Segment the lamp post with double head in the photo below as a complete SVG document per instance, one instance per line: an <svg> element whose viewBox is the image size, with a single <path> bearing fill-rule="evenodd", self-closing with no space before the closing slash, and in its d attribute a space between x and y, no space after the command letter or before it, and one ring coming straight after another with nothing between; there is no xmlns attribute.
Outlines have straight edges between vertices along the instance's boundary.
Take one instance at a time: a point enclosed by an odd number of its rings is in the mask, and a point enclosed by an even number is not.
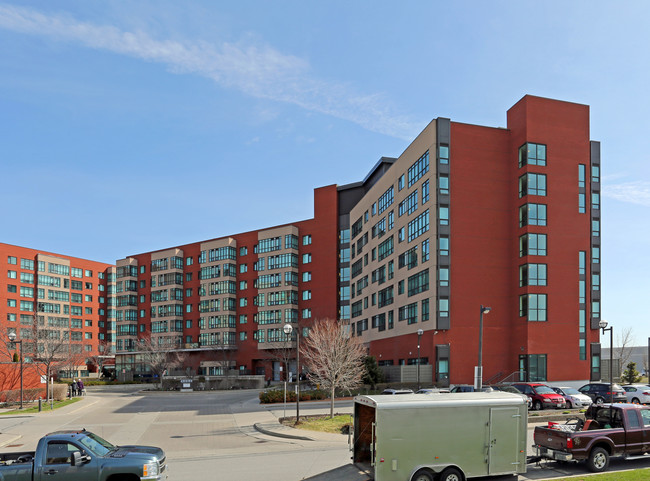
<svg viewBox="0 0 650 481"><path fill-rule="evenodd" d="M16 340L16 333L12 331L8 335L9 340L13 344L19 344L20 346L19 350L20 366L20 409L23 409L23 365L22 344L23 340Z"/></svg>
<svg viewBox="0 0 650 481"><path fill-rule="evenodd" d="M609 323L605 320L600 320L599 325L603 335L609 330L610 336L610 360L609 364L610 386L610 403L613 403L614 392L613 391L613 327L607 327Z"/></svg>
<svg viewBox="0 0 650 481"><path fill-rule="evenodd" d="M479 336L478 364L476 368L475 377L475 391L482 391L482 368L483 370L482 362L483 340L483 316L491 311L491 308L486 306L481 305L480 308Z"/></svg>
<svg viewBox="0 0 650 481"><path fill-rule="evenodd" d="M300 392L300 370L299 351L300 333L298 327L296 330L296 389L296 425L299 421ZM287 336L291 336L293 330L293 326L289 323L286 323L283 328L283 331Z"/></svg>
<svg viewBox="0 0 650 481"><path fill-rule="evenodd" d="M421 342L421 338L423 334L423 329L418 329L417 333L418 337L418 342L417 347L418 351L417 368L417 385L419 391L420 389L420 367L421 359L420 354Z"/></svg>

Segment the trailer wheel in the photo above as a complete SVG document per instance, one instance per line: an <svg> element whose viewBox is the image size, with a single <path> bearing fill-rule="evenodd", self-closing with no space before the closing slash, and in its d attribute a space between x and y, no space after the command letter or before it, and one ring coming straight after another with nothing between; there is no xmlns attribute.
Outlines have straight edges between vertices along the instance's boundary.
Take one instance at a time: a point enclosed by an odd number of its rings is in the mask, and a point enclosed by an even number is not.
<svg viewBox="0 0 650 481"><path fill-rule="evenodd" d="M598 473L604 471L608 468L609 462L609 454L607 450L601 447L595 447L591 452L587 461L587 465L590 471Z"/></svg>
<svg viewBox="0 0 650 481"><path fill-rule="evenodd" d="M412 481L434 481L434 479L433 474L429 471L425 469L422 469L415 473L415 474L412 479Z"/></svg>
<svg viewBox="0 0 650 481"><path fill-rule="evenodd" d="M463 481L464 479L462 473L457 468L449 467L443 471L439 478L439 481Z"/></svg>

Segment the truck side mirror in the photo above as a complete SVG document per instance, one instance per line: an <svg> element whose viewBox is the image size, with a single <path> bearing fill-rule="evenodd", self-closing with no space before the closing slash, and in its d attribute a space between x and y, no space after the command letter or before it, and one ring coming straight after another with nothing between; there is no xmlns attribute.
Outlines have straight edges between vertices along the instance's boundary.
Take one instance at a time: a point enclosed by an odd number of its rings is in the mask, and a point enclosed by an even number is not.
<svg viewBox="0 0 650 481"><path fill-rule="evenodd" d="M90 457L81 453L80 451L75 451L72 453L71 460L71 466L78 466L90 461Z"/></svg>

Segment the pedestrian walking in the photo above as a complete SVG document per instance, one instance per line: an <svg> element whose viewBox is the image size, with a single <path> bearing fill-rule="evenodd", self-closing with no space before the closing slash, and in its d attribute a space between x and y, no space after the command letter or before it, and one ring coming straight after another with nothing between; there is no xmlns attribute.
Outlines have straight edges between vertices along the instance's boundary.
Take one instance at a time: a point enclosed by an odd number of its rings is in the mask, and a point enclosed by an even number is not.
<svg viewBox="0 0 650 481"><path fill-rule="evenodd" d="M76 380L73 379L71 386L72 391L72 395L73 397L77 395L78 391L78 385L76 381Z"/></svg>
<svg viewBox="0 0 650 481"><path fill-rule="evenodd" d="M85 395L84 385L81 379L79 379L77 383L79 392L80 397L81 396Z"/></svg>

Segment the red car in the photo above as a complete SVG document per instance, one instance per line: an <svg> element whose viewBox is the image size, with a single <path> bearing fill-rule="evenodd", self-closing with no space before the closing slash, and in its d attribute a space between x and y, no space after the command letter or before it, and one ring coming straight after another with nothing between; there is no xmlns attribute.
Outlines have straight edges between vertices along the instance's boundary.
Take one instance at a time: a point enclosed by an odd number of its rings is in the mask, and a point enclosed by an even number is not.
<svg viewBox="0 0 650 481"><path fill-rule="evenodd" d="M533 409L537 410L546 409L551 409L564 408L566 405L566 401L564 397L558 394L545 384L539 383L515 383L512 385L531 398Z"/></svg>

